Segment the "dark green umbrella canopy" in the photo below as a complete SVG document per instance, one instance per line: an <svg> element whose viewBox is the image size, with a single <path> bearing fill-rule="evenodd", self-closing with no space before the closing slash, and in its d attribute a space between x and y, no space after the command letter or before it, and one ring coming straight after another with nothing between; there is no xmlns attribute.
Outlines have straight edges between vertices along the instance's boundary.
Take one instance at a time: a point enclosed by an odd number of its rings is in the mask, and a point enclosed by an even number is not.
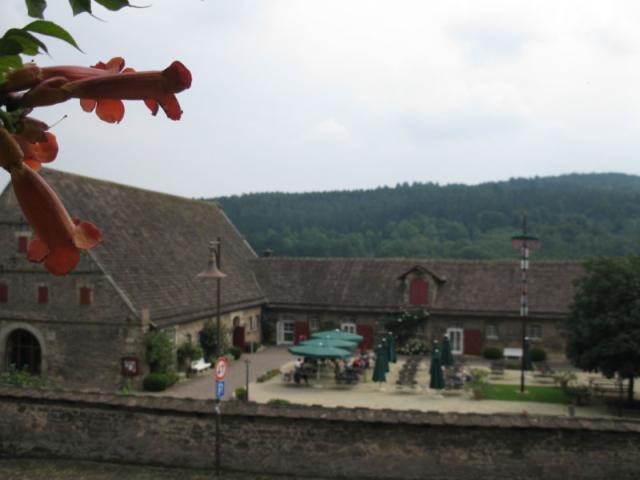
<svg viewBox="0 0 640 480"><path fill-rule="evenodd" d="M313 339L300 342L300 346L318 346L316 345L325 346L329 346L339 348L346 350L351 350L357 347L357 343L353 341L342 340L338 339Z"/></svg>
<svg viewBox="0 0 640 480"><path fill-rule="evenodd" d="M439 390L444 388L445 384L442 369L441 354L439 349L435 347L432 352L430 371L430 381L429 388Z"/></svg>
<svg viewBox="0 0 640 480"><path fill-rule="evenodd" d="M373 382L386 382L387 361L386 356L385 348L380 344L375 351L376 355L375 364L372 379Z"/></svg>
<svg viewBox="0 0 640 480"><path fill-rule="evenodd" d="M294 355L299 356L303 356L313 358L346 358L351 356L350 352L346 350L325 344L321 345L302 345L290 347L288 351Z"/></svg>
<svg viewBox="0 0 640 480"><path fill-rule="evenodd" d="M451 349L450 341L447 335L444 335L442 345L442 366L448 367L454 365L454 361Z"/></svg>
<svg viewBox="0 0 640 480"><path fill-rule="evenodd" d="M383 337L382 340L381 344L383 351L385 359L385 373L389 373L390 369L389 364L389 358L390 360L388 342L386 337Z"/></svg>
<svg viewBox="0 0 640 480"><path fill-rule="evenodd" d="M392 333L390 331L389 333L386 338L387 338L388 358L389 362L394 363L396 363L397 359L395 344L395 339Z"/></svg>
<svg viewBox="0 0 640 480"><path fill-rule="evenodd" d="M360 342L364 339L361 335L354 334L335 329L337 330L332 330L316 332L312 333L311 337L314 339L323 339L327 340L331 339L335 339Z"/></svg>
<svg viewBox="0 0 640 480"><path fill-rule="evenodd" d="M525 336L524 343L523 355L524 363L524 369L527 370L533 370L530 348L530 343L529 339Z"/></svg>

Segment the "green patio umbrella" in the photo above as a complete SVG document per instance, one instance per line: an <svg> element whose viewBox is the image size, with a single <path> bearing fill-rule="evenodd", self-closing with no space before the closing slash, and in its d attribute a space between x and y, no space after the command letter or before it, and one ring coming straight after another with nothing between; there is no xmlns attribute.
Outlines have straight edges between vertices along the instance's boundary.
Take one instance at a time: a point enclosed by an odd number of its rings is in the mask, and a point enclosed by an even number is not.
<svg viewBox="0 0 640 480"><path fill-rule="evenodd" d="M341 348L334 347L328 344L321 344L317 345L300 345L291 347L287 350L293 355L314 358L346 358L351 356L350 352Z"/></svg>
<svg viewBox="0 0 640 480"><path fill-rule="evenodd" d="M372 380L374 382L386 382L386 368L387 362L385 349L382 345L378 345L376 352L376 356L375 363Z"/></svg>
<svg viewBox="0 0 640 480"><path fill-rule="evenodd" d="M314 339L326 339L324 340L335 339L360 342L363 340L363 336L347 332L336 329L337 330L332 330L316 332L312 333L311 337Z"/></svg>
<svg viewBox="0 0 640 480"><path fill-rule="evenodd" d="M394 363L396 363L397 359L396 350L395 339L392 333L390 331L387 336L388 358L389 362Z"/></svg>
<svg viewBox="0 0 640 480"><path fill-rule="evenodd" d="M441 355L440 351L437 347L433 349L432 353L430 369L430 381L429 388L438 390L443 389L445 384L443 375L442 370Z"/></svg>
<svg viewBox="0 0 640 480"><path fill-rule="evenodd" d="M450 341L447 335L444 335L442 345L442 366L449 367L454 365L454 361L451 349Z"/></svg>
<svg viewBox="0 0 640 480"><path fill-rule="evenodd" d="M385 359L385 373L389 373L390 369L389 364L390 355L389 357L389 349L388 342L386 337L383 337L381 347L382 347Z"/></svg>
<svg viewBox="0 0 640 480"><path fill-rule="evenodd" d="M524 346L523 352L524 366L524 370L533 370L530 348L530 342L528 338L529 337L525 337L523 346Z"/></svg>
<svg viewBox="0 0 640 480"><path fill-rule="evenodd" d="M351 350L357 347L357 342L337 339L331 339L327 340L321 339L311 339L300 342L300 346L315 346L319 345L324 346L330 346L347 350Z"/></svg>

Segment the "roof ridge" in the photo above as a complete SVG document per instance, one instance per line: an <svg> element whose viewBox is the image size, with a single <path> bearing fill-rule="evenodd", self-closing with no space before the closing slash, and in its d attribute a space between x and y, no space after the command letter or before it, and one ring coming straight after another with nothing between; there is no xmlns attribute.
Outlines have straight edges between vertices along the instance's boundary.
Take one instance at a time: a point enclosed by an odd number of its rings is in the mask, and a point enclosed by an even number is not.
<svg viewBox="0 0 640 480"><path fill-rule="evenodd" d="M52 173L56 175L72 176L82 180L104 185L114 187L139 191L150 194L172 198L192 203L212 205L222 211L221 206L216 202L209 201L202 199L191 198L141 187L121 183L111 180L106 180L66 171L58 169L54 169L49 167L42 167L40 171L46 173Z"/></svg>
<svg viewBox="0 0 640 480"><path fill-rule="evenodd" d="M326 262L331 261L372 262L398 262L407 263L411 262L422 263L431 263L435 262L440 263L465 264L504 264L519 263L521 258L505 259L488 259L484 260L478 259L461 259L439 258L394 257L325 257L295 256L271 256L267 257L257 257L256 260L267 261L309 261ZM577 260L565 259L563 260L537 260L531 261L531 265L540 264L550 265L559 264L565 265L570 264L582 265L585 260Z"/></svg>

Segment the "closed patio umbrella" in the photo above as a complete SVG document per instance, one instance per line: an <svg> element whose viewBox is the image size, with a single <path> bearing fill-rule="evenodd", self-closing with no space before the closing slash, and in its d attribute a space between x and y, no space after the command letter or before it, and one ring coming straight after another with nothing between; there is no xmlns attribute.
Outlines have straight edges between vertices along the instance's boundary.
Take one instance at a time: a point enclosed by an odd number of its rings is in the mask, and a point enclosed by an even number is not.
<svg viewBox="0 0 640 480"><path fill-rule="evenodd" d="M387 362L385 349L382 345L378 345L376 352L376 356L374 369L372 378L373 382L386 382L386 366Z"/></svg>
<svg viewBox="0 0 640 480"><path fill-rule="evenodd" d="M444 388L445 384L442 369L441 355L440 351L437 347L433 349L432 353L430 371L430 381L429 388L439 390Z"/></svg>
<svg viewBox="0 0 640 480"><path fill-rule="evenodd" d="M449 367L454 365L454 361L451 349L450 341L447 335L444 335L442 345L442 366Z"/></svg>
<svg viewBox="0 0 640 480"><path fill-rule="evenodd" d="M394 363L396 363L397 359L395 344L395 339L392 333L390 331L387 337L388 357L389 362Z"/></svg>

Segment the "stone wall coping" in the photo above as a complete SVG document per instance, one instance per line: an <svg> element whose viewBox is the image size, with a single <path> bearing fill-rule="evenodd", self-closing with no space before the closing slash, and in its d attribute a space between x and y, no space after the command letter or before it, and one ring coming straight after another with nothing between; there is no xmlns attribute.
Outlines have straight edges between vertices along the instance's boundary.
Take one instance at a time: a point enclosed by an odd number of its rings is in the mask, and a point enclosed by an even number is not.
<svg viewBox="0 0 640 480"><path fill-rule="evenodd" d="M491 414L424 411L334 407L326 407L319 405L271 405L237 401L224 401L221 405L223 416L303 419L311 420L416 425L430 426L500 428L515 429L544 429L583 430L640 434L640 420L625 418L585 418L514 414ZM144 394L120 395L93 391L33 389L0 385L0 401L11 401L32 404L42 403L71 405L76 404L80 407L104 409L126 409L147 411L160 414L163 412L175 414L214 416L214 401L189 398L179 398Z"/></svg>

